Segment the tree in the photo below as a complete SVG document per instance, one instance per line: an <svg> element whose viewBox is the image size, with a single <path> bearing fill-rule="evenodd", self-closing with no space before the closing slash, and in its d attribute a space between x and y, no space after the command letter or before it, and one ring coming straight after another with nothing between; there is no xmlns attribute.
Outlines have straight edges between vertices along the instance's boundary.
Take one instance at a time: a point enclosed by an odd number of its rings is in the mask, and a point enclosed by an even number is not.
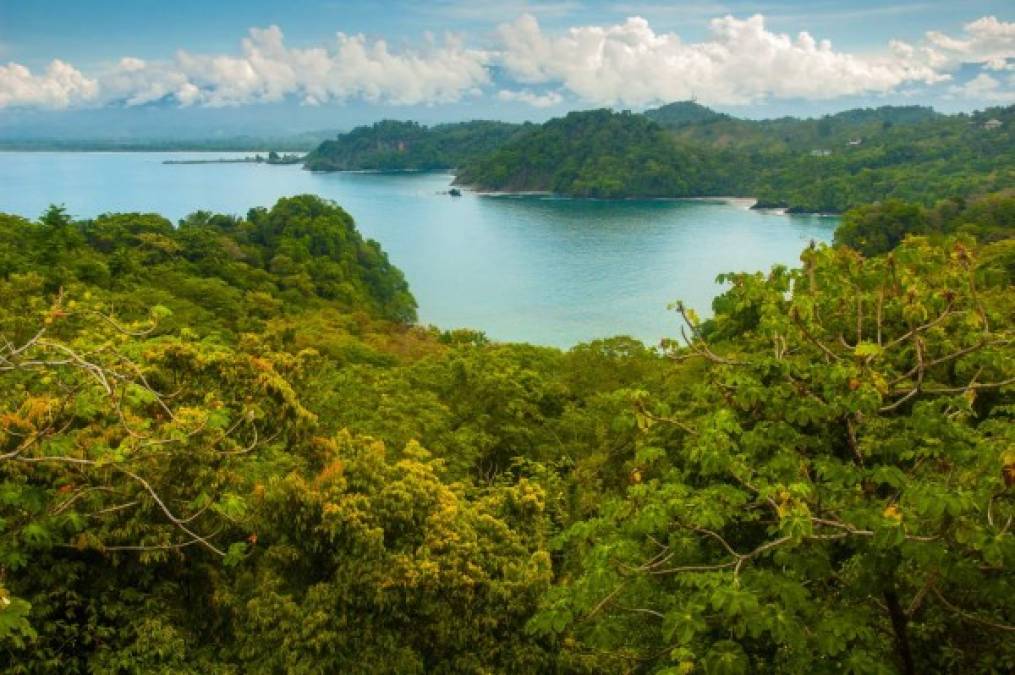
<svg viewBox="0 0 1015 675"><path fill-rule="evenodd" d="M387 458L383 443L340 433L334 439L316 439L311 472L269 476L254 488L258 524L257 541L241 573L220 593L229 613L231 643L225 647L230 659L246 670L269 672L358 672L367 664L372 672L540 672L552 668L553 653L521 629L551 579L549 554L545 550L543 491L527 481L471 493L461 484L444 485L439 476L440 466L419 445L412 442L395 462Z"/></svg>
<svg viewBox="0 0 1015 675"><path fill-rule="evenodd" d="M99 301L58 296L50 305L39 294L40 278L27 276L0 283L0 295L5 311L0 317L0 457L0 577L5 584L6 613L20 611L29 628L15 620L14 647L26 648L25 637L39 637L38 660L54 659L68 669L84 652L54 652L61 640L83 645L97 639L84 605L100 616L112 615L101 594L75 598L75 578L92 569L80 586L118 579L126 586L144 587L145 568L174 569L185 554L234 562L246 547L243 498L251 467L298 438L315 417L301 406L281 373L299 368L299 360L269 352L243 353L185 338L156 335L156 321L169 313L165 308L153 307L150 320L122 323L105 313ZM58 569L67 575L55 589L48 580ZM119 599L121 607L134 605L129 593ZM6 621L0 639L10 637L10 621ZM92 566L101 559L102 574Z"/></svg>
<svg viewBox="0 0 1015 675"><path fill-rule="evenodd" d="M927 212L921 206L904 202L900 200L889 200L883 203L862 206L848 212L834 234L836 244L847 245L867 255L874 255L887 252L899 245L907 234L927 234L930 222Z"/></svg>
<svg viewBox="0 0 1015 675"><path fill-rule="evenodd" d="M1015 500L1012 410L1015 376L1010 278L989 247L978 260L966 239L936 246L916 237L886 256L865 261L849 248L806 250L803 270L729 275L730 291L716 303L716 317L702 325L691 310L676 306L686 323L686 347L672 343L670 356L699 377L699 384L661 399L644 395L637 403L644 436L633 458L627 493L605 500L596 516L572 525L556 542L567 563L560 576L572 580L551 590L529 628L538 633L561 634L576 660L615 672L637 667L664 672L859 672L1008 671L1015 665L1012 611Z"/></svg>

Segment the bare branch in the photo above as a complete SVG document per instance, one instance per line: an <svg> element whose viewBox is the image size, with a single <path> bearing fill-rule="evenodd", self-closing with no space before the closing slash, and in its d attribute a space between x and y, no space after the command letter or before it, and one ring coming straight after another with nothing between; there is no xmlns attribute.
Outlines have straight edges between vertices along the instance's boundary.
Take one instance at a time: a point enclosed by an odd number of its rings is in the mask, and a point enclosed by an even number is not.
<svg viewBox="0 0 1015 675"><path fill-rule="evenodd" d="M1015 632L1015 626L989 620L975 615L956 606L943 597L938 588L934 586L931 591L943 605L957 615L965 619L981 625L1008 632Z"/></svg>
<svg viewBox="0 0 1015 675"><path fill-rule="evenodd" d="M880 408L879 412L883 413L890 412L897 409L920 392L922 387L925 370L922 340L917 337L913 341L917 358L917 379L915 385L901 398L893 403Z"/></svg>
<svg viewBox="0 0 1015 675"><path fill-rule="evenodd" d="M182 530L200 543L204 547L220 556L225 556L225 552L216 547L204 537L202 537L188 528L185 521L178 518L173 514L147 480L136 474L124 468L118 469L139 483L151 496L169 520Z"/></svg>
<svg viewBox="0 0 1015 675"><path fill-rule="evenodd" d="M819 340L811 334L795 311L791 311L790 314L792 320L807 340L816 346L829 358L836 360L842 360L842 357L836 354L832 351Z"/></svg>
<svg viewBox="0 0 1015 675"><path fill-rule="evenodd" d="M597 614L626 586L627 582L622 582L612 591L593 607L582 619L583 622L591 619Z"/></svg>
<svg viewBox="0 0 1015 675"><path fill-rule="evenodd" d="M937 317L926 323L916 327L899 337L884 345L885 350L889 349L903 342L913 336L928 330L941 322L953 313L952 309L954 305L954 300L950 300L941 314Z"/></svg>
<svg viewBox="0 0 1015 675"><path fill-rule="evenodd" d="M698 431L684 422L675 418L660 416L654 414L648 411L642 401L636 401L635 404L640 414L653 421L672 425L677 427L691 435L698 435Z"/></svg>
<svg viewBox="0 0 1015 675"><path fill-rule="evenodd" d="M1015 384L1015 376L1001 381L981 383L972 382L968 385L956 387L946 387L934 388L928 387L923 389L923 393L933 394L962 393L966 391L975 390L999 388Z"/></svg>

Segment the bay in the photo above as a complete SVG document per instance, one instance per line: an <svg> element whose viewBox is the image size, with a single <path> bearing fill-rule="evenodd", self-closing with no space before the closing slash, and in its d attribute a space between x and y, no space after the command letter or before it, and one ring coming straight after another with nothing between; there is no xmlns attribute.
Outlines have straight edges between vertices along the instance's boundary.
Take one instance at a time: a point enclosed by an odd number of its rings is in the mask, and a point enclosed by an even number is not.
<svg viewBox="0 0 1015 675"><path fill-rule="evenodd" d="M651 344L679 334L678 317L666 307L678 298L708 316L712 298L723 289L714 279L721 272L768 270L773 264L798 265L800 251L811 241L829 242L838 219L811 215L780 215L748 210L741 205L701 200L580 200L538 196L447 195L451 174L310 173L298 167L247 163L167 165L163 161L244 156L230 153L118 153L0 152L0 211L36 218L52 203L63 204L74 217L90 217L104 212L153 211L175 221L198 209L242 215L253 206L270 206L280 197L310 192L337 202L354 217L361 232L380 243L394 264L403 270L419 305L419 321L447 328L474 328L496 339L567 347L591 339L626 334Z"/></svg>

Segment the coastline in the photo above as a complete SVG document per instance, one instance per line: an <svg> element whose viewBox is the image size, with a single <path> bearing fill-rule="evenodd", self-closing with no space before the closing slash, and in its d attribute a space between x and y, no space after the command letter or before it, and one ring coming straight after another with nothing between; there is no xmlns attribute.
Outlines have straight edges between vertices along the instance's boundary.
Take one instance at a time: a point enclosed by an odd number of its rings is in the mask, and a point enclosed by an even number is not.
<svg viewBox="0 0 1015 675"><path fill-rule="evenodd" d="M680 201L714 203L727 205L738 209L755 211L763 215L794 216L841 217L842 213L835 213L794 210L790 207L758 207L759 200L755 197L733 196L660 197L625 197L609 198L587 197L560 194L549 191L505 191L485 190L452 182L452 185L481 197L514 198L530 197L560 199L612 201Z"/></svg>
<svg viewBox="0 0 1015 675"><path fill-rule="evenodd" d="M728 196L707 196L705 197L693 197L673 198L680 201L692 201L721 203L747 210L765 210L763 209L754 209L759 199L752 197Z"/></svg>

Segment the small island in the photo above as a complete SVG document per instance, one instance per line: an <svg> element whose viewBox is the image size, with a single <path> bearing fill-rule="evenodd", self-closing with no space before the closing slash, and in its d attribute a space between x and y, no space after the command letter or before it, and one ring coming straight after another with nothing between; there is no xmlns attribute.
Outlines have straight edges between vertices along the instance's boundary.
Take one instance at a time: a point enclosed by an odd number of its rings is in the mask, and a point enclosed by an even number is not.
<svg viewBox="0 0 1015 675"><path fill-rule="evenodd" d="M262 163L273 165L288 165L301 164L306 156L300 154L292 153L280 154L274 151L269 151L266 156L260 154L239 158L188 159L184 160L166 160L161 163L168 165L224 164Z"/></svg>

